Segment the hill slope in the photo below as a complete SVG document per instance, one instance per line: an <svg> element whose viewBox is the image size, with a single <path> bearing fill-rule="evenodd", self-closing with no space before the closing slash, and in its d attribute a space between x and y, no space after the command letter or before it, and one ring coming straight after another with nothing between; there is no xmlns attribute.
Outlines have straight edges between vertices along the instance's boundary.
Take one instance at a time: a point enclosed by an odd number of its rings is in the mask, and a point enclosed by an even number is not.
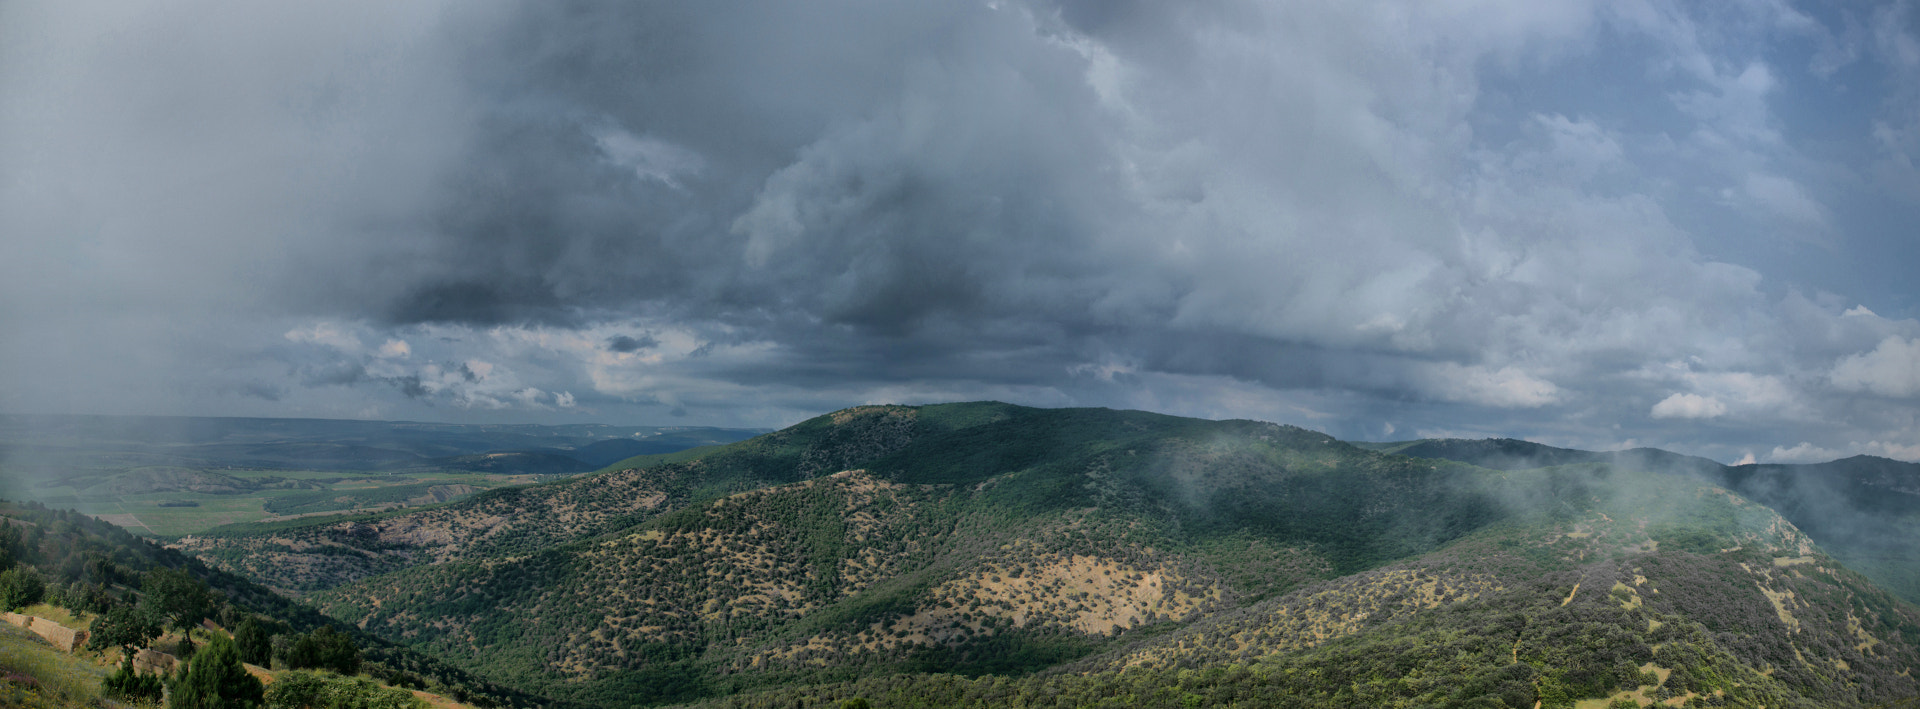
<svg viewBox="0 0 1920 709"><path fill-rule="evenodd" d="M1863 455L1821 464L1757 464L1726 466L1710 460L1648 448L1611 452L1593 452L1559 448L1513 439L1434 439L1369 446L1409 456L1460 461L1483 467L1511 470L1574 463L1605 463L1624 468L1690 476L1729 489L1772 508L1812 537L1824 550L1910 602L1920 603L1920 465Z"/></svg>
<svg viewBox="0 0 1920 709"><path fill-rule="evenodd" d="M189 545L209 561L305 590L329 613L491 677L569 701L607 706L722 698L771 706L857 693L972 699L979 691L1116 698L1137 687L1184 687L1179 699L1215 700L1254 681L1301 704L1560 706L1638 688L1644 674L1651 693L1783 706L1849 706L1914 695L1920 615L1817 552L1803 534L1766 508L1694 480L1596 463L1511 472L1363 450L1306 430L1247 421L1214 422L1109 410L1041 410L985 403L848 409L748 441L558 483L491 493L428 511L237 532ZM1015 683L966 676L1035 674ZM322 571L288 577L296 561Z"/></svg>
<svg viewBox="0 0 1920 709"><path fill-rule="evenodd" d="M0 500L0 572L12 567L42 579L50 594L60 588L84 588L113 604L135 604L143 573L164 569L183 570L219 595L208 616L233 627L246 616L259 616L289 631L302 632L326 625L353 636L366 657L365 669L371 674L459 696L482 706L534 706L542 701L511 688L484 682L429 655L386 641L318 613L310 607L289 600L239 576L210 568L200 561L135 536L120 527L67 510L48 509L36 503L18 503Z"/></svg>

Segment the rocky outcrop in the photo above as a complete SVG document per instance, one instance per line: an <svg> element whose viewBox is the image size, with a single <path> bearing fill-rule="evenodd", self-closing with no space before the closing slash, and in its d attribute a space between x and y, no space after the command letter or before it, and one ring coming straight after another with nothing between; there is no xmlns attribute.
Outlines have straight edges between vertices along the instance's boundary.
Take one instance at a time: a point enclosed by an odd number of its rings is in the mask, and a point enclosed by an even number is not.
<svg viewBox="0 0 1920 709"><path fill-rule="evenodd" d="M154 650L142 648L134 654L133 661L134 669L138 672L165 675L171 674L179 664L179 660L172 655Z"/></svg>

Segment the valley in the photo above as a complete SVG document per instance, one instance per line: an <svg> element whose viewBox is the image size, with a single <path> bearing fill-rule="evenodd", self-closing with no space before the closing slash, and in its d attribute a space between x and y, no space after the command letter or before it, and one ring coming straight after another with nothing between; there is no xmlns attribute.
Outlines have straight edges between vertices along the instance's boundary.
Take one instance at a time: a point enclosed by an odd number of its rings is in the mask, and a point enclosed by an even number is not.
<svg viewBox="0 0 1920 709"><path fill-rule="evenodd" d="M439 424L281 419L43 416L0 416L0 498L33 501L77 510L152 537L175 537L235 523L280 521L319 514L366 512L446 503L484 490L530 484L587 472L636 455L658 454L740 440L760 431L704 428Z"/></svg>

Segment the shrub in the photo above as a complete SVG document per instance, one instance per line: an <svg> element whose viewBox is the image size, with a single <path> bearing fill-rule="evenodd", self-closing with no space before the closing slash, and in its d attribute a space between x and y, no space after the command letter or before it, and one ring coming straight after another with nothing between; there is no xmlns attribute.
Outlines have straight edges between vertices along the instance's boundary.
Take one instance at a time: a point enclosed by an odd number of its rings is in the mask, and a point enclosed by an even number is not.
<svg viewBox="0 0 1920 709"><path fill-rule="evenodd" d="M426 705L408 691L383 687L365 678L330 676L314 672L296 671L281 675L266 693L266 706L272 709L418 709Z"/></svg>
<svg viewBox="0 0 1920 709"><path fill-rule="evenodd" d="M0 610L11 611L18 608L39 603L45 596L45 585L39 574L30 567L20 566L0 573Z"/></svg>
<svg viewBox="0 0 1920 709"><path fill-rule="evenodd" d="M322 626L307 634L294 637L281 650L280 658L288 669L328 669L344 675L358 674L361 662L361 651L349 636L335 631L331 627Z"/></svg>
<svg viewBox="0 0 1920 709"><path fill-rule="evenodd" d="M102 680L102 690L105 697L133 702L158 703L163 697L163 679L158 675L137 672L133 667L131 655L125 655L121 667Z"/></svg>
<svg viewBox="0 0 1920 709"><path fill-rule="evenodd" d="M172 685L171 709L249 709L262 706L264 700L264 686L243 667L235 645L223 635L215 634L213 638L189 660Z"/></svg>

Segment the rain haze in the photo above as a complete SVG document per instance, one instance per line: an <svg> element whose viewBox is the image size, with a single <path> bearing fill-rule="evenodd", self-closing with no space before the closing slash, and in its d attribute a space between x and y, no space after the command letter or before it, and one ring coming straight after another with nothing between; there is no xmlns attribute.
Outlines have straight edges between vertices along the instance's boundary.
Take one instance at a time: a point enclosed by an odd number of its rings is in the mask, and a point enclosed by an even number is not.
<svg viewBox="0 0 1920 709"><path fill-rule="evenodd" d="M0 7L0 414L147 414L777 427L851 404L995 399L1037 406L1102 406L1298 424L1352 440L1508 436L1591 450L1651 446L1732 462L1813 462L1862 453L1920 461L1920 10L1916 3L1386 2L572 2L12 2Z"/></svg>

